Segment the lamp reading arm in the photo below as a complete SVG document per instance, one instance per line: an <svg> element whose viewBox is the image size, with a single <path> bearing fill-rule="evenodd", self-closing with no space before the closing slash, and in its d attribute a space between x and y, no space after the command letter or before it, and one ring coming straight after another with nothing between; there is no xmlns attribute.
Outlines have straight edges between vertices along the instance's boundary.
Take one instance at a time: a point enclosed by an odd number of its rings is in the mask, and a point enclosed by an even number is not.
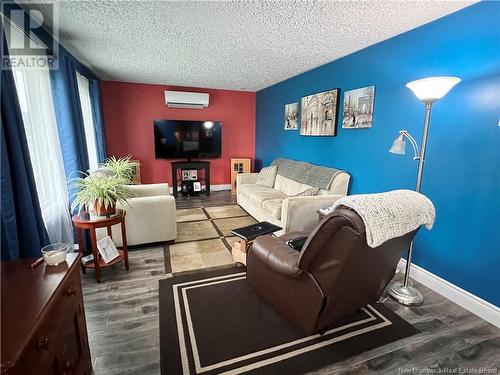
<svg viewBox="0 0 500 375"><path fill-rule="evenodd" d="M399 132L402 137L406 137L410 142L412 146L414 151L414 155L413 160L418 160L420 159L420 155L418 150L418 146L416 140L410 135L408 131L404 130L400 130L400 132Z"/></svg>

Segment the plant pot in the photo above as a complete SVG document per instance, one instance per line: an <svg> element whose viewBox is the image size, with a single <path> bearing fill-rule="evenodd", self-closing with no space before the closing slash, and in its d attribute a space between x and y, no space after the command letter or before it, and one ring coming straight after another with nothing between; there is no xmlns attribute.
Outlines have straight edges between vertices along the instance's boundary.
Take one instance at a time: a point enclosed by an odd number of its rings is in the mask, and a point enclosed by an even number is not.
<svg viewBox="0 0 500 375"><path fill-rule="evenodd" d="M108 216L112 215L116 213L116 209L115 204L106 207L103 202L101 205L98 205L97 199L94 203L94 210L97 216Z"/></svg>

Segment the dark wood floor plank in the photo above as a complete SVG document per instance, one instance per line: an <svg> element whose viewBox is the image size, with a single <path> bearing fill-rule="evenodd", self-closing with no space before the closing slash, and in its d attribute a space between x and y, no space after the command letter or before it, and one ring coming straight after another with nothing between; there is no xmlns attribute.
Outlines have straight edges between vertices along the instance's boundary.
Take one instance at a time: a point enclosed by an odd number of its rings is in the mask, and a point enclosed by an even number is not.
<svg viewBox="0 0 500 375"><path fill-rule="evenodd" d="M151 248L137 249L129 252L130 262L130 269L127 273L120 265L108 270L103 273L103 283L96 284L91 271L82 277L87 325L89 336L89 343L93 360L95 374L159 374L159 325L158 302L158 280L165 277L163 246L156 246Z"/></svg>

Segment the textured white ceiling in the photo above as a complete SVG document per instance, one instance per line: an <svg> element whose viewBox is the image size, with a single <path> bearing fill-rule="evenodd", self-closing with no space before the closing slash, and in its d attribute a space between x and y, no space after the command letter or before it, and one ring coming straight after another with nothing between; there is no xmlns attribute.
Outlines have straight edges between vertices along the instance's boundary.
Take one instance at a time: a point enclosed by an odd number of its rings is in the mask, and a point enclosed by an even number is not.
<svg viewBox="0 0 500 375"><path fill-rule="evenodd" d="M474 1L242 1L67 1L55 0L59 13L60 39L62 44L79 59L91 67L101 79L186 86L256 91L293 76L471 5ZM43 5L34 4L29 7L37 8L51 20L51 15Z"/></svg>

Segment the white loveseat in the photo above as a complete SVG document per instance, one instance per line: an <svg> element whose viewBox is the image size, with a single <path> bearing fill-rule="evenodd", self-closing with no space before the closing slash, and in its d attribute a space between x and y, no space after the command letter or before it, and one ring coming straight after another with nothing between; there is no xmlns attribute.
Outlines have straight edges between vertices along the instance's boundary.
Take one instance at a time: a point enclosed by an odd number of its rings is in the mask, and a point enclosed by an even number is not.
<svg viewBox="0 0 500 375"><path fill-rule="evenodd" d="M347 195L350 178L349 174L343 171L338 171L331 168L314 166L312 164L284 159L276 159L273 164L278 160L287 162L287 168L280 168L279 163L275 183L273 188L256 185L258 173L237 174L237 203L258 221L267 221L283 228L282 233L287 233L293 231L311 231L318 222L317 210L331 206L338 199ZM316 196L293 196L306 190L316 184L312 179L308 181L312 168L317 175L323 171L333 176L327 188L321 188ZM296 171L292 170L296 164Z"/></svg>
<svg viewBox="0 0 500 375"><path fill-rule="evenodd" d="M175 240L177 235L176 216L176 206L174 197L170 195L169 186L167 183L153 184L131 185L128 186L137 196L128 200L127 204L118 204L117 207L126 211L126 216L125 220L126 226L127 241L128 245L135 245L158 242L163 242ZM112 226L112 236L116 246L122 246L121 229L119 225ZM107 233L105 228L96 230L98 239L105 237Z"/></svg>

